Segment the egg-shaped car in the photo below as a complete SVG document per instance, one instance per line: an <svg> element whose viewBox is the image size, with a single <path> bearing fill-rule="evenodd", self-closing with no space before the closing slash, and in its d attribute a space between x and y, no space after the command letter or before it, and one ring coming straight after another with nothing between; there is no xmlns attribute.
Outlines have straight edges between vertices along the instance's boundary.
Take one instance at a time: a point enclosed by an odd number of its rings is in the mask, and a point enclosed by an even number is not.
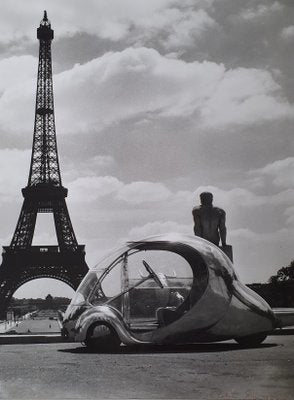
<svg viewBox="0 0 294 400"><path fill-rule="evenodd" d="M103 351L116 349L121 343L126 345L143 344L174 344L219 341L234 339L243 346L259 345L271 331L278 327L294 324L294 312L282 310L276 312L258 295L240 282L230 260L220 248L201 238L194 236L185 236L177 234L167 234L126 243L123 247L113 251L88 272L76 292L63 317L63 337Z"/></svg>

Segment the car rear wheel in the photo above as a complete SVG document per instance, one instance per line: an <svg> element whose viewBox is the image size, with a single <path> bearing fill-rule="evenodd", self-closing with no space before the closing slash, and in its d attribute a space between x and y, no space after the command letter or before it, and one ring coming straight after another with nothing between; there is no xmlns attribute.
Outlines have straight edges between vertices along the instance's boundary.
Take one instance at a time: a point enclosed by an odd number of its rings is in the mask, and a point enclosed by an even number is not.
<svg viewBox="0 0 294 400"><path fill-rule="evenodd" d="M259 345L266 339L267 335L266 333L259 333L255 334L242 337L239 337L235 338L235 341L243 347L254 347Z"/></svg>
<svg viewBox="0 0 294 400"><path fill-rule="evenodd" d="M94 351L101 352L109 352L116 351L119 349L121 342L117 334L114 329L110 326L103 324L95 324L90 327L88 331L86 340L85 341L85 345L90 349Z"/></svg>

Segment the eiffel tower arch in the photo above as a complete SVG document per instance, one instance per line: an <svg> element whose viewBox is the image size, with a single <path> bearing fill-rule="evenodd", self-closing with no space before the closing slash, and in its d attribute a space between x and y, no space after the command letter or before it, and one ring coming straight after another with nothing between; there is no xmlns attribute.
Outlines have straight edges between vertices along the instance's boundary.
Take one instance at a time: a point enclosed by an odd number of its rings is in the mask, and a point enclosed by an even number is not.
<svg viewBox="0 0 294 400"><path fill-rule="evenodd" d="M15 291L26 282L39 278L53 278L61 281L76 289L88 269L85 259L85 246L78 244L72 225L65 200L68 192L62 185L58 156L55 125L52 72L51 45L54 35L45 10L44 16L37 31L37 37L40 42L35 114L34 133L30 168L27 186L21 190L24 200L15 231L9 246L3 247L2 262L0 269L0 316L3 316ZM49 213L53 214L58 246L32 246L33 237L38 213Z"/></svg>

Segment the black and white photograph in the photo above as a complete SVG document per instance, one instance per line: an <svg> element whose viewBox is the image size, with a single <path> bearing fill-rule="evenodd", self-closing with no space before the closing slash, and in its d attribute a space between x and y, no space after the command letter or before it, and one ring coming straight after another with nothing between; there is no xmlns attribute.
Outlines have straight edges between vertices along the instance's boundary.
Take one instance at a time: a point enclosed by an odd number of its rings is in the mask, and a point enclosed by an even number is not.
<svg viewBox="0 0 294 400"><path fill-rule="evenodd" d="M0 245L0 400L168 399L231 400L292 400L294 396L294 23L294 0L0 0Z"/></svg>

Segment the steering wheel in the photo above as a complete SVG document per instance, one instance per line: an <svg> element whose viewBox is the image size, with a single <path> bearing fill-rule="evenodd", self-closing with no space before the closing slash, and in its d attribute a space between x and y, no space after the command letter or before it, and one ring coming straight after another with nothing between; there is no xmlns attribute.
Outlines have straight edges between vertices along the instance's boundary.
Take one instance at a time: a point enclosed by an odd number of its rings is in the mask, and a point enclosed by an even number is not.
<svg viewBox="0 0 294 400"><path fill-rule="evenodd" d="M153 278L155 282L160 286L158 287L164 288L164 287L160 280L158 276L153 270L148 263L144 260L142 260L142 262L144 266L149 274L151 278Z"/></svg>

